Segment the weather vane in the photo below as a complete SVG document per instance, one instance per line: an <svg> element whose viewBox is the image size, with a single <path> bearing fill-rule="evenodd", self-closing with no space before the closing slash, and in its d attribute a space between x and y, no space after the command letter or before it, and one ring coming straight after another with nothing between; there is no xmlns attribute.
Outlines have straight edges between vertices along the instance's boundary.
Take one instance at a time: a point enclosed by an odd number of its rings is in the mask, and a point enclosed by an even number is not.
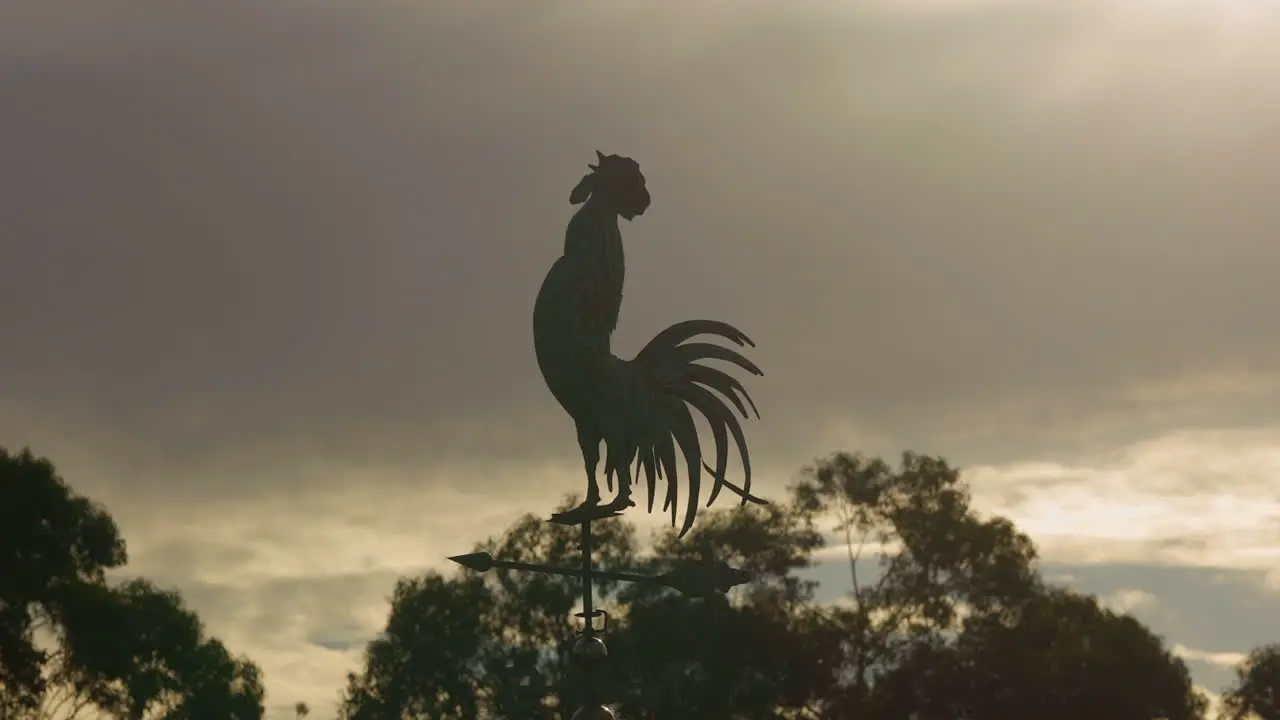
<svg viewBox="0 0 1280 720"><path fill-rule="evenodd" d="M563 253L547 274L536 299L533 317L535 353L546 385L574 422L587 476L586 498L580 506L552 516L552 523L581 526L582 568L559 568L499 560L484 552L449 558L480 573L495 567L580 577L585 628L573 652L585 662L585 704L574 720L614 717L593 692L591 666L608 654L597 633L607 630L608 614L593 607L593 578L661 584L691 596L721 594L749 580L749 574L721 563L689 567L657 576L597 569L592 564L591 521L616 516L633 505L631 483L643 472L648 492L647 510L652 513L658 479L667 483L663 509L677 522L680 476L677 464L677 444L687 467L686 505L679 537L688 534L698 510L703 470L713 478L708 507L725 487L746 503L766 504L751 494L751 466L745 435L734 409L745 418L758 411L742 383L724 371L699 361L722 360L758 376L761 370L735 349L708 342L690 342L700 336L718 337L742 347L755 345L735 327L715 320L682 321L660 332L630 361L613 356L610 343L620 312L625 271L624 252L618 217L631 221L646 211L651 200L643 175L634 159L597 152L597 162L570 193L570 203L581 206L568 223ZM717 448L714 469L705 461L691 408L706 420ZM602 505L597 478L601 442L606 448L604 473L611 491L616 477L618 490L613 500ZM739 450L743 473L741 487L726 479L730 435ZM604 618L598 632L593 620Z"/></svg>
<svg viewBox="0 0 1280 720"><path fill-rule="evenodd" d="M573 576L580 578L583 610L575 615L584 620L584 628L573 648L573 654L582 665L583 704L570 720L612 720L615 716L601 699L594 677L608 654L607 647L600 636L608 630L608 612L594 608L594 578L661 585L674 589L689 597L702 598L725 594L733 587L751 581L751 575L745 571L730 567L721 561L702 565L691 565L658 575L613 571L595 568L592 559L591 520L581 522L581 539L582 561L580 568L567 568L495 559L488 551L451 557L449 559L469 569L482 573L494 568ZM603 621L598 630L595 624L596 618Z"/></svg>

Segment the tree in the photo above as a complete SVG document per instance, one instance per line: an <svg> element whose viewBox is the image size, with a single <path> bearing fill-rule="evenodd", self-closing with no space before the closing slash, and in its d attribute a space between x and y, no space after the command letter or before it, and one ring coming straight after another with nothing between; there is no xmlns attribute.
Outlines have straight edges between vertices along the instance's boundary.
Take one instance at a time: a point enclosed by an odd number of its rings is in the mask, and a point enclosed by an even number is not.
<svg viewBox="0 0 1280 720"><path fill-rule="evenodd" d="M570 670L570 652L575 631L570 618L580 595L576 582L566 578L498 570L484 576L466 575L449 580L436 573L398 582L386 630L366 647L363 671L349 675L339 714L348 720L394 717L410 720L436 718L531 717L553 712L542 705L564 706L577 702L576 686L566 681ZM511 560L573 566L580 562L576 529L548 524L528 514L499 538L479 544L476 549ZM615 519L594 523L596 557L607 564L627 564L635 552L634 530ZM602 597L612 597L617 584L604 582L597 587ZM572 497L564 502L565 509L574 505Z"/></svg>
<svg viewBox="0 0 1280 720"><path fill-rule="evenodd" d="M295 715L295 719L300 720L309 715L310 711L309 706L304 702L297 702L294 707Z"/></svg>
<svg viewBox="0 0 1280 720"><path fill-rule="evenodd" d="M484 618L492 604L492 596L483 582L474 578L448 580L433 572L420 579L399 581L395 589L386 630L367 646L363 674L349 673L342 717L352 720L372 720L385 717L413 718L478 716L481 700L479 693L480 664L479 655L486 640Z"/></svg>
<svg viewBox="0 0 1280 720"><path fill-rule="evenodd" d="M840 453L810 467L794 492L812 511L836 517L835 529L847 544L852 587L850 608L834 611L848 641L845 666L849 680L827 708L832 715L892 718L995 720L1008 717L1073 718L1088 714L1104 720L1188 720L1203 716L1205 701L1193 690L1187 666L1165 649L1161 640L1134 619L1101 609L1095 599L1045 586L1034 570L1035 547L1004 518L981 518L970 508L970 494L958 471L940 459L906 452L897 470L880 460ZM878 556L875 578L860 577L860 560L870 553Z"/></svg>
<svg viewBox="0 0 1280 720"><path fill-rule="evenodd" d="M1034 717L1046 720L1072 720L1084 716L1101 720L1132 720L1139 719L1192 720L1203 717L1206 701L1194 690L1187 667L1165 648L1161 640L1134 618L1103 609L1093 597L1053 588L1008 611L970 616L954 643L917 654L888 674L879 686L883 706L892 706L896 714L908 709L922 720L993 720L1010 717Z"/></svg>
<svg viewBox="0 0 1280 720"><path fill-rule="evenodd" d="M184 606L178 592L163 590L140 578L116 585L106 583L104 569L124 564L124 544L108 511L71 492L49 462L24 453L0 457L0 474L6 500L2 510L0 560L4 581L0 589L7 624L0 642L6 650L0 656L0 719L73 718L92 708L120 718L182 718L186 720L261 720L264 694L259 669L245 658L234 658L218 640L206 637L198 617ZM48 634L53 649L39 650L34 643L37 630Z"/></svg>
<svg viewBox="0 0 1280 720"><path fill-rule="evenodd" d="M907 452L896 470L883 461L846 453L836 454L807 468L794 490L798 502L810 513L835 518L834 530L846 544L852 590L848 609L836 610L836 620L846 632L845 683L826 711L836 715L865 716L875 705L885 705L884 697L872 698L879 680L899 666L918 661L922 654L945 644L967 614L993 612L1022 603L1039 591L1040 583L1032 568L1036 550L1030 540L1002 518L980 519L969 507L969 493L958 472L943 460ZM861 561L878 555L876 577L867 577Z"/></svg>
<svg viewBox="0 0 1280 720"><path fill-rule="evenodd" d="M1252 714L1263 720L1280 720L1280 644L1271 644L1254 649L1236 669L1236 682L1223 696L1223 720L1244 720Z"/></svg>
<svg viewBox="0 0 1280 720"><path fill-rule="evenodd" d="M765 717L815 720L834 717L996 720L1013 717L1073 718L1090 711L1102 720L1195 720L1203 715L1203 700L1192 691L1186 667L1135 619L1102 610L1094 599L1046 586L1034 570L1035 547L1005 519L979 517L959 473L941 459L906 453L900 467L850 454L836 454L807 469L786 503L711 512L683 540L670 531L658 534L649 557L637 560L633 530L617 519L597 524L605 564L660 572L692 562L722 560L755 572L755 581L718 600L690 600L658 586L604 584L599 590L610 613L608 696L626 718L746 720ZM449 579L437 575L401 584L384 634L368 646L363 674L351 678L343 705L345 718L568 718L578 703L567 650L575 636L569 617L577 601L578 585L573 579L500 572ZM526 516L499 539L480 546L507 559L559 565L577 564L577 532ZM824 543L822 524L830 518L847 548L852 590L845 604L818 603L813 583L799 577Z"/></svg>
<svg viewBox="0 0 1280 720"><path fill-rule="evenodd" d="M42 670L49 656L35 645L36 635L66 621L67 604L82 584L102 584L106 570L123 565L126 559L125 544L113 519L104 508L73 492L46 458L37 458L27 449L13 455L0 447L0 531L0 700L0 709L13 712L38 708L47 685Z"/></svg>
<svg viewBox="0 0 1280 720"><path fill-rule="evenodd" d="M799 581L794 572L807 566L823 542L810 517L793 506L772 505L764 507L751 506L707 514L683 541L674 530L661 533L655 540L653 557L645 566L646 572L661 573L687 564L720 560L753 573L754 581L725 602L714 599L692 601L655 585L634 585L623 589L618 598L626 614L610 638L611 654L620 674L634 682L618 699L621 711L633 717L692 718L752 718L816 712L816 702L833 688L840 655L840 638L813 599L814 583Z"/></svg>
<svg viewBox="0 0 1280 720"><path fill-rule="evenodd" d="M67 603L67 612L55 631L58 649L50 655L44 671L49 683L38 716L44 718L71 718L91 706L129 720L181 718L185 720L262 720L264 691L258 667L246 659L233 657L219 640L206 637L197 615L185 608L178 593L159 589L145 580L136 579L115 587L84 584Z"/></svg>
<svg viewBox="0 0 1280 720"><path fill-rule="evenodd" d="M839 641L832 636L822 647L808 641L819 636L816 613L798 608L811 597L811 585L797 581L790 571L807 564L812 550L822 541L810 522L783 506L712 514L682 542L669 530L655 543L656 557L645 563L635 559L635 529L615 519L593 524L598 563L656 572L713 556L757 572L757 579L733 604L694 602L651 586L600 582L596 589L610 612L609 644L611 676L603 679L606 692L628 713L652 712L673 720L688 717L766 717L790 696L812 696L798 676L820 661L809 658L823 649L834 659ZM580 699L569 652L578 632L570 618L581 595L577 580L533 573L500 571L484 576L465 575L453 580L433 574L398 585L386 631L366 648L364 672L350 676L341 715L350 720L379 717L434 718L513 717L569 718ZM579 564L577 530L549 524L526 515L501 536L477 546L505 559L562 566ZM738 690L723 695L714 688L732 681ZM705 642L735 637L738 643Z"/></svg>

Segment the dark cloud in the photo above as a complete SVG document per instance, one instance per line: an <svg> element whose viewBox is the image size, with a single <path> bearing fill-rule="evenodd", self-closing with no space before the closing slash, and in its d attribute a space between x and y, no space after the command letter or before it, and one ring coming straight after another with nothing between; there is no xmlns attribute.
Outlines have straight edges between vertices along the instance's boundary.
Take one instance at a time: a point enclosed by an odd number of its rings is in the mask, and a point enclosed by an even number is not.
<svg viewBox="0 0 1280 720"><path fill-rule="evenodd" d="M1112 413L1122 426L1158 400L1125 400L1132 384L1254 371L1274 379L1277 245L1275 111L1256 63L1268 50L1251 34L1231 58L1218 31L1169 20L1135 38L1114 32L1129 26L1091 5L1034 9L982 3L967 13L850 11L815 5L789 11L660 5L629 10L550 3L491 10L451 5L224 2L197 9L151 2L123 3L76 18L28 0L8 5L0 34L0 92L13 110L0 116L5 149L0 191L6 253L0 269L0 397L5 437L56 448L93 446L104 463L139 479L213 462L209 476L296 457L345 464L450 463L483 454L516 461L573 454L566 423L541 385L530 352L530 303L570 214L565 196L596 148L638 157L654 188L654 211L626 229L631 276L617 345L629 352L667 323L694 315L730 319L756 338L766 375L755 387L767 420L753 434L762 454L802 463L822 426L841 420L858 433L916 447L971 430L1023 446ZM1152 84L1148 54L1177 41L1188 45ZM1233 423L1256 394L1214 407L1209 419ZM1106 77L1088 72L1094 57L1108 60Z"/></svg>
<svg viewBox="0 0 1280 720"><path fill-rule="evenodd" d="M224 0L196 5L147 0L6 0L0 17L0 445L36 444L78 488L108 502L131 542L132 571L180 588L214 633L267 668L273 717L291 717L294 700L326 706L382 621L395 578L431 567L578 483L570 425L540 384L530 345L530 305L571 211L566 196L597 148L638 158L654 192L653 211L625 228L630 276L616 347L628 354L667 323L693 316L725 318L750 333L766 375L751 386L766 419L750 429L756 460L773 489L811 456L842 447L889 455L907 446L971 464L1043 458L1066 482L1019 468L976 476L975 493L1043 511L1023 519L1065 558L1062 522L1102 556L1244 562L1229 550L1261 544L1260 533L1232 533L1202 498L1207 489L1261 512L1266 471L1204 473L1188 458L1071 473L1073 459L1159 436L1208 458L1244 457L1237 445L1193 443L1168 431L1185 426L1235 427L1273 422L1277 397L1277 230L1279 25L1239 4L875 0L865 3L438 3ZM1100 596L1139 589L1157 600L1134 611L1172 641L1202 652L1241 652L1277 623L1256 571L1058 565ZM1112 549L1108 508L1148 507L1170 494L1189 529ZM847 565L831 561L814 570L832 598L847 584ZM1220 687L1221 666L1190 660L1199 682ZM1086 497L1071 519L1055 501Z"/></svg>

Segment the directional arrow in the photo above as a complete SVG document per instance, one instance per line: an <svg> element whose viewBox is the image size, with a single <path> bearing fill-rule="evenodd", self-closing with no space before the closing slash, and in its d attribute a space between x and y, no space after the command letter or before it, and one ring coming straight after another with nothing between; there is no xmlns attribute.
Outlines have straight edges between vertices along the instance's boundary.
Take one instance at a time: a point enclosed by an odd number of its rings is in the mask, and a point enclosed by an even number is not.
<svg viewBox="0 0 1280 720"><path fill-rule="evenodd" d="M494 561L491 554L486 552L482 552L449 557L448 559L457 563L469 569L482 573L486 572L494 566Z"/></svg>
<svg viewBox="0 0 1280 720"><path fill-rule="evenodd" d="M513 561L495 560L490 553L480 552L450 557L449 559L469 569L483 573L494 568L500 568L552 574L583 578L589 574L592 578L663 585L690 597L705 597L715 594L725 594L733 587L751 581L751 573L729 566L723 562L704 565L692 565L655 576L634 573L591 569L553 567Z"/></svg>

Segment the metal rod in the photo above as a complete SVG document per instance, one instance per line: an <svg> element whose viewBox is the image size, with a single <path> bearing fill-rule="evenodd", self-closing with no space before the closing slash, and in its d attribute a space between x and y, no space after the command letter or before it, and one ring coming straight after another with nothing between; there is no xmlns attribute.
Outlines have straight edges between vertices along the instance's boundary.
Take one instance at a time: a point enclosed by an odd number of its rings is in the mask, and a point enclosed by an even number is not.
<svg viewBox="0 0 1280 720"><path fill-rule="evenodd" d="M585 571L580 568L569 568L551 567L528 563L511 561L493 560L492 567L536 572L577 577L584 577ZM592 568L590 572L591 577L629 582L662 584L663 580L659 577L642 575L634 573L610 571Z"/></svg>
<svg viewBox="0 0 1280 720"><path fill-rule="evenodd" d="M730 588L750 581L751 574L731 567L722 562L670 571L661 575L647 575L598 569L593 564L593 540L590 520L581 523L580 547L582 554L580 567L553 567L530 563L494 559L489 552L477 552L448 558L473 571L483 573L493 568L498 568L575 577L581 581L583 611L578 616L583 618L585 625L571 653L580 663L581 686L583 691L582 711L595 712L605 707L600 704L595 672L608 655L594 622L597 612L604 617L607 629L607 614L594 609L594 582L596 578L626 582L655 584L673 588L689 597L706 597L727 592Z"/></svg>
<svg viewBox="0 0 1280 720"><path fill-rule="evenodd" d="M593 553L591 527L591 523L588 519L582 524L581 535L582 565L581 571L584 623L585 621L584 637L590 639L595 637L593 598L593 566L592 557ZM592 663L587 662L583 668L582 678L583 682L584 704L595 703L595 694Z"/></svg>
<svg viewBox="0 0 1280 720"><path fill-rule="evenodd" d="M592 544L591 523L588 519L581 527L582 566L581 571L583 599L583 610L586 621L586 633L588 637L594 636L593 617L593 585L592 580L595 573L592 564L593 549Z"/></svg>

